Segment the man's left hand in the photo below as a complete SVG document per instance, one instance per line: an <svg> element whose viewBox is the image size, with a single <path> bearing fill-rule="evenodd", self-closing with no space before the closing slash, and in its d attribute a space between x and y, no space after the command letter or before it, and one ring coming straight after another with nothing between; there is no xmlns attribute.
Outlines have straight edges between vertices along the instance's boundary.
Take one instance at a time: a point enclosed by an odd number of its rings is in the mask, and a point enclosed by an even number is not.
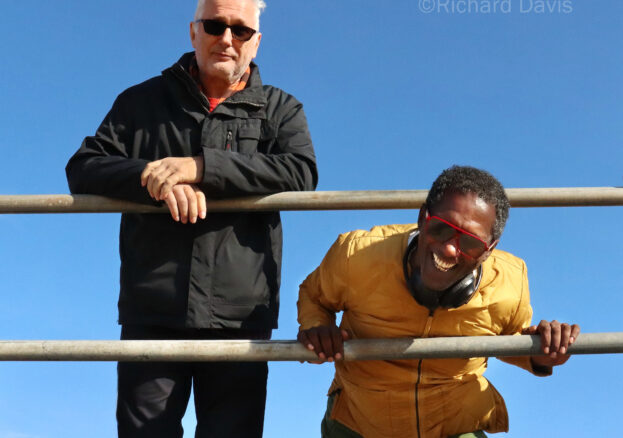
<svg viewBox="0 0 623 438"><path fill-rule="evenodd" d="M168 157L163 159L148 163L141 175L141 185L147 189L151 197L156 200L165 200L169 195L173 187L178 184L194 184L198 183L202 180L203 172L203 157Z"/></svg>
<svg viewBox="0 0 623 438"><path fill-rule="evenodd" d="M533 364L544 367L551 367L564 364L569 358L568 351L568 347L574 343L580 332L580 327L576 324L570 325L566 323L561 323L555 320L550 322L543 320L537 325L529 327L523 330L521 334L527 334L532 335L539 334L541 339L541 348L544 356L531 356Z"/></svg>
<svg viewBox="0 0 623 438"><path fill-rule="evenodd" d="M205 219L206 215L206 199L205 195L196 185L184 184L179 184L174 186L171 192L165 198L165 202L168 207L172 217L177 222L181 221L184 225L189 222L192 224L196 223L198 219Z"/></svg>

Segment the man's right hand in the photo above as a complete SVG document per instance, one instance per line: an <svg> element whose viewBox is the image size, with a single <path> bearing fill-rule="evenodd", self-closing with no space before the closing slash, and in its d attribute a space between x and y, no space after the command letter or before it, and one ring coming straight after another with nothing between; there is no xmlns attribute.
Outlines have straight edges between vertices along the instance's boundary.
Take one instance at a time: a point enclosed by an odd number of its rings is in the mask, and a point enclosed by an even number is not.
<svg viewBox="0 0 623 438"><path fill-rule="evenodd" d="M166 196L164 200L170 211L172 218L177 222L181 221L184 224L189 223L196 223L198 218L205 219L207 212L205 195L195 184L178 184L173 186L171 191Z"/></svg>
<svg viewBox="0 0 623 438"><path fill-rule="evenodd" d="M194 157L168 157L148 163L143 171L141 175L141 185L147 189L151 197L158 201L165 201L172 191L174 186L180 184L195 184L201 182L204 169L203 158L199 156Z"/></svg>
<svg viewBox="0 0 623 438"><path fill-rule="evenodd" d="M345 330L339 328L334 325L332 326L321 326L299 331L297 338L298 341L309 350L314 351L321 361L316 363L320 363L326 361L332 362L335 360L340 360L344 358L343 342L350 339L350 334Z"/></svg>

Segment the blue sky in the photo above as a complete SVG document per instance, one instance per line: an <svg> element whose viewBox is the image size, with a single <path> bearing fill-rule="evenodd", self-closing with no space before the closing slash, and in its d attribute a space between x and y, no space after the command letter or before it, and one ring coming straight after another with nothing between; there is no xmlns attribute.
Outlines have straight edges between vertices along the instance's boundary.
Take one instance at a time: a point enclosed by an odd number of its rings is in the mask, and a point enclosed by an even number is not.
<svg viewBox="0 0 623 438"><path fill-rule="evenodd" d="M500 2L448 0L338 1L269 0L262 22L263 37L258 60L264 82L282 87L304 103L318 158L321 190L427 189L441 170L453 164L469 164L489 170L507 187L621 186L623 182L623 26L623 3L617 0L513 0ZM68 193L63 167L86 135L92 135L117 95L127 87L154 76L191 49L187 26L194 12L195 1L27 1L5 3L0 18L0 146L0 194L45 194ZM0 215L0 339L117 339L118 249L118 214L76 214L68 215ZM535 322L543 318L578 322L585 332L622 331L622 207L514 209L499 247L527 260ZM115 435L116 364L115 363L0 363L0 438L107 438ZM487 376L506 399L510 415L510 437L609 436L620 431L619 412L623 406L622 355L575 356L551 378L541 379L492 358ZM280 326L273 339L294 339L297 329L295 303L299 283L314 269L339 232L386 223L415 222L416 211L291 212L283 214L285 238ZM333 366L292 363L271 363L265 437L317 437ZM193 405L184 421L188 436L193 436Z"/></svg>

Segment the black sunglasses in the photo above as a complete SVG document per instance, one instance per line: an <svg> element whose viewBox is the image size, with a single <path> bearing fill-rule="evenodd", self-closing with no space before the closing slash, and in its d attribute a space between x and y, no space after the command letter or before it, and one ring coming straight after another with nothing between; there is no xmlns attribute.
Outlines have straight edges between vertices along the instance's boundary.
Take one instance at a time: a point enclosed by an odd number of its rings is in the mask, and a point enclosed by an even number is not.
<svg viewBox="0 0 623 438"><path fill-rule="evenodd" d="M220 36L224 33L227 28L231 29L232 37L235 39L241 41L248 41L257 31L249 27L242 25L229 25L221 20L211 19L200 19L195 21L195 23L202 23L204 31L209 35Z"/></svg>

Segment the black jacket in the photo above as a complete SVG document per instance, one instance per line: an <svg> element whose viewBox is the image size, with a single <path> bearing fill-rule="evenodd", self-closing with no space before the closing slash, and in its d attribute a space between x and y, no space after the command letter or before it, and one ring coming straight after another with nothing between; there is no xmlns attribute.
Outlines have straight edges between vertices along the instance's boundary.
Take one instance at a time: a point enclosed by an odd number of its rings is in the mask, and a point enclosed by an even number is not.
<svg viewBox="0 0 623 438"><path fill-rule="evenodd" d="M111 109L94 136L87 137L65 168L71 192L95 194L152 204L147 190L140 185L140 174L148 162L170 156L203 156L205 172L200 187L210 199L314 189L317 183L315 157L302 105L293 97L274 87L262 85L257 67L253 65L247 88L231 96L209 114L207 101L187 71L194 54L188 53L162 75L130 88L119 95ZM208 212L207 218L194 224L175 223L168 214L122 214L120 240L121 272L120 278L119 323L185 328L240 328L264 330L277 327L282 238L279 212L251 213L212 213Z"/></svg>

